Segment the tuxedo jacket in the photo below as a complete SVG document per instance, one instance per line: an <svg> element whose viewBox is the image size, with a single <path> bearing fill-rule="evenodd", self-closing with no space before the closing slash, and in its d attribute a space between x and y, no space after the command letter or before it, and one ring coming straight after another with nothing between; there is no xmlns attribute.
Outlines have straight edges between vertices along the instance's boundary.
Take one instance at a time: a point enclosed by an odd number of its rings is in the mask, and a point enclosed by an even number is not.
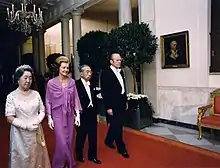
<svg viewBox="0 0 220 168"><path fill-rule="evenodd" d="M110 67L107 69L103 70L102 74L101 75L101 91L104 103L106 110L111 109L118 111L122 111L125 109L126 105L127 96L126 95L126 89L125 92L123 95L121 93L122 89L121 85L118 80L118 79L112 69ZM120 73L123 79L124 83L124 88L126 88L125 85L125 80L123 72L121 71Z"/></svg>
<svg viewBox="0 0 220 168"><path fill-rule="evenodd" d="M88 109L88 106L90 102L90 100L85 88L83 83L81 79L80 79L76 81L76 86L78 93L80 101L82 108L83 111L81 112L86 112L86 109ZM90 84L91 99L92 97L93 109L94 113L98 114L98 107L96 93L93 86L91 85Z"/></svg>

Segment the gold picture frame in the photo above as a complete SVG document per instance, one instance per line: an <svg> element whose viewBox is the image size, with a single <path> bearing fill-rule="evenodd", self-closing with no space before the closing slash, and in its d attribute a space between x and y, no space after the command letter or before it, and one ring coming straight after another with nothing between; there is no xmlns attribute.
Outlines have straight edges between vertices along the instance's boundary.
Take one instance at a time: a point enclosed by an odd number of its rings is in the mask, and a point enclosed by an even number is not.
<svg viewBox="0 0 220 168"><path fill-rule="evenodd" d="M161 58L162 69L175 68L188 68L190 67L189 54L189 32L187 31L183 31L181 32L170 34L164 35L160 37Z"/></svg>

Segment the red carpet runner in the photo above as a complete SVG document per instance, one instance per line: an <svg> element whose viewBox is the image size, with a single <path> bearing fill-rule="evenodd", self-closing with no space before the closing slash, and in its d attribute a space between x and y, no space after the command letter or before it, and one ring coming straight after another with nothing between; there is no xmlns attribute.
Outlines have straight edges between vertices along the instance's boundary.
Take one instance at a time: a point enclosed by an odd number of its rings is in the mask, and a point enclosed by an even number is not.
<svg viewBox="0 0 220 168"><path fill-rule="evenodd" d="M126 142L129 153L131 157L130 159L125 159L116 152L116 150L109 149L103 144L104 138L107 128L104 124L99 124L99 130L98 141L99 147L99 158L104 162L100 165L96 165L92 163L87 161L82 164L78 164L77 168L205 168L220 168L220 154L209 151L204 150L199 148L187 145L177 142L160 137L127 129L124 132L124 138ZM9 129L8 124L6 124L5 120L2 116L0 119L0 131L1 135L0 142L1 146L0 159L0 168L7 168L8 161L9 139ZM52 156L54 144L54 137L53 132L49 130L46 124L44 126L44 130L47 142L48 149L51 157ZM86 145L85 149L86 151L87 147ZM85 156L86 159L86 153Z"/></svg>

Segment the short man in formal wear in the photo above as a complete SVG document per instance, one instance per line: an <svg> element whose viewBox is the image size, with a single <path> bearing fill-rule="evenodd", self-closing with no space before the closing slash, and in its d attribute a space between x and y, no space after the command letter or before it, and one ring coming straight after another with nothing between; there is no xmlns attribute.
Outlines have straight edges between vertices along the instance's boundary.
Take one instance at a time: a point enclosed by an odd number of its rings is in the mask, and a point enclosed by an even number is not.
<svg viewBox="0 0 220 168"><path fill-rule="evenodd" d="M129 158L129 155L126 149L125 144L123 140L123 123L126 107L127 109L127 98L125 88L125 82L124 75L120 68L121 68L121 65L122 59L119 53L113 53L110 57L110 67L103 71L101 75L101 89L105 107L107 111L106 118L108 123L110 123L109 129L105 139L105 144L110 148L115 148L114 143L116 144L118 152L125 158Z"/></svg>
<svg viewBox="0 0 220 168"><path fill-rule="evenodd" d="M96 95L94 89L90 84L90 81L92 74L91 68L87 65L83 65L79 68L81 79L77 80L76 82L76 86L78 93L81 105L83 110L80 117L80 127L75 128L77 131L75 153L76 151L76 159L81 162L84 162L83 151L85 141L87 134L88 136L88 141L89 145L88 154L88 160L89 160L97 164L101 164L101 162L97 157L97 129L98 115L97 100Z"/></svg>

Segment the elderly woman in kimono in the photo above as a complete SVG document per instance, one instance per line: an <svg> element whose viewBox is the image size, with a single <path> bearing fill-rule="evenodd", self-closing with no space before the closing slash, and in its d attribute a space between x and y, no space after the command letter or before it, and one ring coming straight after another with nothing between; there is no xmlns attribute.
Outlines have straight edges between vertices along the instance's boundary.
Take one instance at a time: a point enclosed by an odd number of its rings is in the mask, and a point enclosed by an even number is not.
<svg viewBox="0 0 220 168"><path fill-rule="evenodd" d="M67 163L69 168L73 168L76 165L74 160L73 151L73 136L74 122L78 127L80 124L80 116L81 106L78 95L75 83L75 80L74 80L68 76L69 72L69 61L68 57L64 56L59 56L56 60L58 76L48 81L46 92L46 109L48 117L48 124L51 129L54 129L56 140L55 150L52 163L52 168L63 168Z"/></svg>
<svg viewBox="0 0 220 168"><path fill-rule="evenodd" d="M51 167L49 158L44 138L43 129L42 131L41 123L45 115L45 109L40 96L38 92L34 90L30 89L32 82L33 76L33 72L32 68L28 65L22 65L16 69L15 78L18 82L18 88L7 95L5 110L5 116L7 117L7 121L11 124L10 135L10 153L9 168L49 168Z"/></svg>

